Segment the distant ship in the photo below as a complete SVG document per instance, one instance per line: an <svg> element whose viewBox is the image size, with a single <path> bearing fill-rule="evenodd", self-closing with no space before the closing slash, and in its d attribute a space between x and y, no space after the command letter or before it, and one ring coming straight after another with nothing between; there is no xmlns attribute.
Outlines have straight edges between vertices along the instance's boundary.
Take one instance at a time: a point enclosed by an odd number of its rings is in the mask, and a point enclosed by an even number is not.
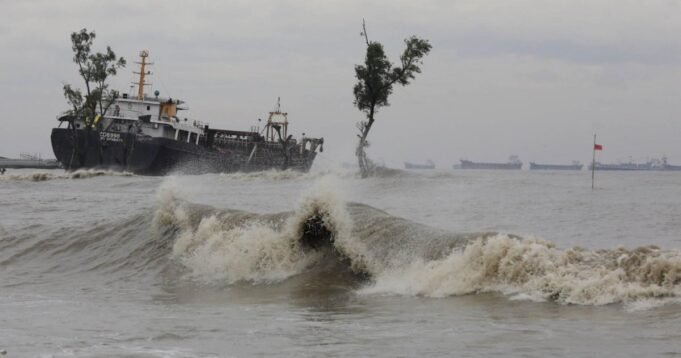
<svg viewBox="0 0 681 358"><path fill-rule="evenodd" d="M674 165L668 164L666 155L665 157L664 155L658 162L658 160L654 160L652 165L654 169L652 170L673 171L681 171L681 165Z"/></svg>
<svg viewBox="0 0 681 358"><path fill-rule="evenodd" d="M567 165L555 164L541 164L530 162L529 170L578 170L576 171L582 170L583 166L581 163L575 161L571 164Z"/></svg>
<svg viewBox="0 0 681 358"><path fill-rule="evenodd" d="M407 162L404 163L405 169L413 169L430 170L435 169L435 164L430 160L429 160L424 164L418 164Z"/></svg>
<svg viewBox="0 0 681 358"><path fill-rule="evenodd" d="M514 155L509 158L509 161L506 163L492 163L478 162L474 162L467 160L460 160L461 164L458 166L454 165L453 168L456 169L491 169L514 170L520 170L522 167L522 162Z"/></svg>
<svg viewBox="0 0 681 358"><path fill-rule="evenodd" d="M58 118L60 125L52 130L51 139L54 154L65 169L98 168L129 171L137 174L162 175L172 172L181 172L190 174L278 169L309 170L318 152L323 150L323 138L312 138L303 136L298 141L288 134L288 114L280 110L279 100L275 111L271 112L263 130L253 126L249 131L242 131L210 128L208 124L180 117L179 111L187 109L179 99L160 98L157 90L152 97L144 93L146 75L151 73L145 69L148 51L141 51L138 90L136 94L124 94L110 104L111 111L105 111L91 118L67 114Z"/></svg>
<svg viewBox="0 0 681 358"><path fill-rule="evenodd" d="M635 162L612 164L606 164L598 162L594 162L596 163L591 165L590 164L589 169L593 169L603 171L648 171L652 170L652 166L651 162L641 163L633 163Z"/></svg>
<svg viewBox="0 0 681 358"><path fill-rule="evenodd" d="M674 165L664 164L661 170L664 171L681 171L681 166L677 165Z"/></svg>
<svg viewBox="0 0 681 358"><path fill-rule="evenodd" d="M681 171L681 166L668 164L666 156L659 159L650 160L644 163L636 163L632 162L615 164L606 164L595 162L595 170L608 171ZM593 164L589 166L590 171L594 166Z"/></svg>
<svg viewBox="0 0 681 358"><path fill-rule="evenodd" d="M22 153L20 155L20 159L11 159L3 157L0 157L0 168L9 169L57 169L62 168L60 164L57 160L51 159L43 159L38 155L33 155Z"/></svg>

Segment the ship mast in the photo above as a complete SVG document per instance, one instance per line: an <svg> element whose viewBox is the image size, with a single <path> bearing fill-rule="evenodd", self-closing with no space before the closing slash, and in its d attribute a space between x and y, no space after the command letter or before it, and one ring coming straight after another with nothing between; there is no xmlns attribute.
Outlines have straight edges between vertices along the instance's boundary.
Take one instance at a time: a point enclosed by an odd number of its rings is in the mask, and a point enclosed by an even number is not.
<svg viewBox="0 0 681 358"><path fill-rule="evenodd" d="M266 139L272 141L276 141L275 133L277 133L281 139L286 139L287 135L288 123L287 112L281 112L280 97L278 97L275 111L269 113L269 117L266 126ZM283 121L279 118L283 117ZM283 129L283 133L281 133L281 129Z"/></svg>
<svg viewBox="0 0 681 358"><path fill-rule="evenodd" d="M146 66L154 64L150 62L146 62L146 58L150 55L148 50L142 50L140 53L141 62L135 62L140 65L140 72L132 72L135 74L139 74L139 82L133 82L134 85L138 85L138 94L137 98L140 100L144 100L144 86L152 85L149 83L145 83L145 75L152 75L151 71L145 70Z"/></svg>

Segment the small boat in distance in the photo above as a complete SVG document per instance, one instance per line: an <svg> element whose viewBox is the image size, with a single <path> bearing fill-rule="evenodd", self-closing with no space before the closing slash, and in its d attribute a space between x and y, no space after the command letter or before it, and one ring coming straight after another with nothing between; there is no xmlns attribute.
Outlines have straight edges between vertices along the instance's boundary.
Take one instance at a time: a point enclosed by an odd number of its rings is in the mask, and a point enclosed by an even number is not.
<svg viewBox="0 0 681 358"><path fill-rule="evenodd" d="M520 170L522 167L522 163L516 155L512 155L507 163L495 163L475 162L467 160L460 160L461 164L458 166L454 165L453 168L456 169L490 169L513 170Z"/></svg>
<svg viewBox="0 0 681 358"><path fill-rule="evenodd" d="M404 163L405 169L431 170L435 168L435 164L431 160L427 160L425 164L418 164L407 162Z"/></svg>
<svg viewBox="0 0 681 358"><path fill-rule="evenodd" d="M559 164L541 164L530 162L529 170L575 170L579 171L583 169L583 165L577 161L573 161L572 164L565 165Z"/></svg>

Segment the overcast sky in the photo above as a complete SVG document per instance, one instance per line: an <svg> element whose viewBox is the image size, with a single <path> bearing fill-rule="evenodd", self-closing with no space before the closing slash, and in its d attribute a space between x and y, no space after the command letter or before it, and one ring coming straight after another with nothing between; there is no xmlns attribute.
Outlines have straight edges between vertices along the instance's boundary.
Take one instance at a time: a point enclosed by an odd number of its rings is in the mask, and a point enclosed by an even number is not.
<svg viewBox="0 0 681 358"><path fill-rule="evenodd" d="M70 33L85 27L96 32L95 49L102 50L107 45L130 62L112 82L114 87L127 92L138 51L148 48L153 62L152 91L158 89L162 95L185 100L189 105L188 117L208 122L214 127L245 130L267 115L281 95L283 110L288 111L292 133L326 137L325 154L317 160L330 164L353 160L357 121L365 118L353 105L354 65L363 61L365 46L360 35L362 18L367 19L369 39L383 43L392 61L397 61L405 37L416 35L428 39L434 47L422 66L423 71L410 86L395 88L389 107L380 110L370 137L370 157L398 167L405 161L433 160L441 167L448 167L464 158L481 161L504 161L513 153L524 161L551 162L589 161L594 132L605 149L599 155L602 162L641 160L666 154L671 162L681 165L681 0L565 0L521 0L487 1L483 0L287 1L76 1L66 0L18 1L0 0L0 156L18 156L19 152L41 153L45 157L53 157L49 137L58 115L67 108L61 89L64 82L83 87L71 58Z"/></svg>

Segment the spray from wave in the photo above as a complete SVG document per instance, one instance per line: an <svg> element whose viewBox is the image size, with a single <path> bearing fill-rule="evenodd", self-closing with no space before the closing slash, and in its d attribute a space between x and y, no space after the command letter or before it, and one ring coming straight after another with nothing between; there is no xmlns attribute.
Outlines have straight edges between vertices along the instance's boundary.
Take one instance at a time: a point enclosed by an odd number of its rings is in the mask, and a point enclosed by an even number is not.
<svg viewBox="0 0 681 358"><path fill-rule="evenodd" d="M172 257L185 268L187 277L197 281L234 283L247 282L258 284L278 282L324 265L329 259L341 262L362 277L368 277L361 294L389 294L443 297L491 292L504 294L516 299L547 300L570 304L594 305L649 300L681 300L681 251L642 246L636 249L588 250L580 248L560 249L547 240L492 233L457 234L435 229L400 218L363 204L343 202L332 177L324 177L298 201L294 211L274 214L257 214L234 210L225 210L193 204L179 198L173 185L165 185L159 192L159 207L155 214L154 225L157 231L170 230L176 234L172 246Z"/></svg>
<svg viewBox="0 0 681 358"><path fill-rule="evenodd" d="M323 264L319 261L325 256L324 251L311 249L312 242L305 243L300 239L305 236L314 241L316 235L310 236L312 231L324 228L325 240L329 243L345 236L348 219L341 203L332 192L327 190L329 179L323 179L303 197L294 212L262 215L235 210L222 210L190 203L179 198L176 187L172 182L166 182L159 191L159 207L153 221L157 232L168 226L177 232L171 255L187 268L189 277L196 280L208 282L223 281L230 284L238 282L267 283L276 282L300 273L313 266Z"/></svg>

